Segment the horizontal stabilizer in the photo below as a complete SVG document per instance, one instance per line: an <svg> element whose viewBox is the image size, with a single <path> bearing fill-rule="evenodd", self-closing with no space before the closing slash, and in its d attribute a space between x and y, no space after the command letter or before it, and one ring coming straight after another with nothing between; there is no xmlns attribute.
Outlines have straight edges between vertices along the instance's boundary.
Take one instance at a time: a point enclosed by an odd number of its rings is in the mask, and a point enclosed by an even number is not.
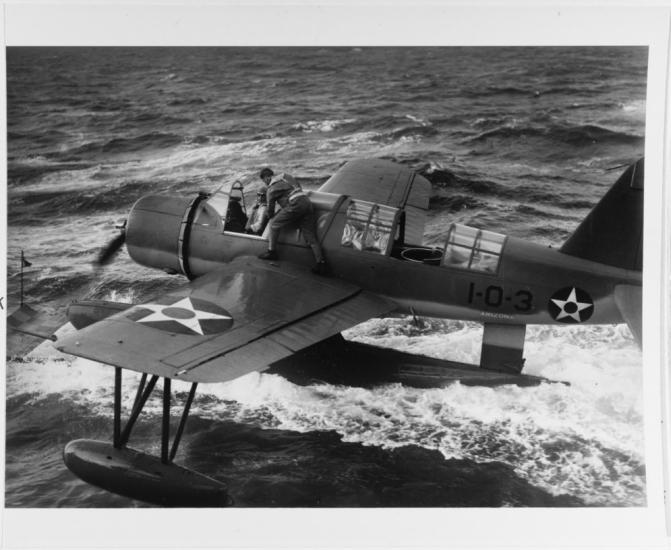
<svg viewBox="0 0 671 550"><path fill-rule="evenodd" d="M633 285L616 285L614 295L617 306L639 346L639 348L642 344L642 287Z"/></svg>

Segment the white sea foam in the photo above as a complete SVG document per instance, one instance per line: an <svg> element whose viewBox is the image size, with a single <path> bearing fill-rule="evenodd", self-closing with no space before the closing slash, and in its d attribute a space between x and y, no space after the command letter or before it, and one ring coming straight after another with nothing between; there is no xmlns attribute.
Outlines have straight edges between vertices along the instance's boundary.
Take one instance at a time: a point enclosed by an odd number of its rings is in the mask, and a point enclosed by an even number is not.
<svg viewBox="0 0 671 550"><path fill-rule="evenodd" d="M265 163L278 156L289 156L300 149L296 140L284 138L269 138L267 139L195 146L188 145L177 147L168 154L162 153L144 159L141 165L135 168L136 176L142 179L154 180L158 178L168 178L173 179L181 174L190 178L195 169L202 173L205 166L207 174L219 174L229 169L230 164L239 166L242 162L251 165L257 165ZM134 177L132 172L125 177Z"/></svg>
<svg viewBox="0 0 671 550"><path fill-rule="evenodd" d="M568 493L593 504L611 505L616 504L641 505L644 501L643 413L640 354L626 328L607 327L530 327L527 340L527 373L570 381L570 385L552 382L525 388L509 385L494 388L465 386L456 383L444 388L420 389L391 384L369 389L321 384L300 387L276 375L253 373L225 384L201 385L192 414L210 418L249 422L263 428L278 428L299 431L334 430L349 442L388 447L412 444L439 451L447 458L467 459L480 462L499 461L509 464L522 477L554 494ZM45 343L34 351L26 363L8 366L8 396L28 392L35 401L54 393L88 406L96 414L111 415L113 369L83 359L64 356ZM402 335L402 320L376 318L348 331L348 337L406 351L477 363L481 338L476 324L448 321L424 334ZM133 397L139 374L124 374L123 396L127 404ZM146 414L160 416L160 399L149 401ZM187 392L189 384L175 381L174 392Z"/></svg>
<svg viewBox="0 0 671 550"><path fill-rule="evenodd" d="M300 431L335 430L347 441L386 447L414 444L441 451L446 457L486 462L494 460L510 464L519 475L554 494L568 493L595 504L641 504L644 500L642 411L640 355L627 332L615 327L582 327L565 331L560 328L530 330L528 356L533 357L528 372L572 381L570 385L548 383L528 389L510 385L497 388L467 387L457 384L441 389L415 389L392 384L371 390L322 385L299 388L277 377L255 374L217 388L216 395L223 400L233 400L244 405L239 414L250 416L243 410L264 408L275 419L273 426ZM363 335L389 321L374 320L352 330L359 339L408 351L467 361L477 361L480 343L474 326L460 324L455 331L449 326L445 333L407 337L396 334L379 337Z"/></svg>
<svg viewBox="0 0 671 550"><path fill-rule="evenodd" d="M293 129L304 131L306 133L310 133L315 131L322 132L330 132L343 125L352 123L356 121L355 117L345 119L312 120L304 122L299 122L292 125Z"/></svg>
<svg viewBox="0 0 671 550"><path fill-rule="evenodd" d="M45 193L53 193L55 189L59 192L85 192L89 190L99 192L101 191L101 185L100 181L94 178L104 170L102 165L98 164L80 169L61 170L57 172L50 172L41 177L37 182L23 185L14 193L18 196ZM38 161L37 166L42 165Z"/></svg>
<svg viewBox="0 0 671 550"><path fill-rule="evenodd" d="M635 113L640 113L644 114L646 107L646 99L640 99L638 100L633 100L626 103L621 104L621 109L626 112Z"/></svg>
<svg viewBox="0 0 671 550"><path fill-rule="evenodd" d="M428 121L420 117L415 116L410 114L406 114L405 117L406 118L425 127L431 125L431 122Z"/></svg>

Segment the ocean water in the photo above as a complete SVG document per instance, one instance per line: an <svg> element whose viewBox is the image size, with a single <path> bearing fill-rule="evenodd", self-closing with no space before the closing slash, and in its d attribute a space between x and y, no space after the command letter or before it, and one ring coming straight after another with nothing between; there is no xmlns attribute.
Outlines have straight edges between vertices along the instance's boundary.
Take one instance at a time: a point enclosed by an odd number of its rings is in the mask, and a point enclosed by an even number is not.
<svg viewBox="0 0 671 550"><path fill-rule="evenodd" d="M20 249L33 264L26 276L26 301L53 312L77 297L136 302L179 285L183 280L134 265L124 250L104 273L94 274L90 263L138 198L149 192L196 193L237 177L255 191L259 169L266 165L293 173L306 188L316 188L348 159L371 157L391 159L411 166L432 181L431 208L425 234L426 243L440 243L455 221L551 245L561 245L628 164L643 155L647 56L646 48L7 48L8 136L8 298L10 307L18 304ZM395 384L361 387L316 382L301 386L276 374L251 374L230 383L200 386L176 461L227 483L237 506L642 506L646 501L640 352L625 326L547 327L528 327L525 372L571 384L544 383L536 387L467 387L457 383L443 388L419 389ZM111 438L113 369L59 353L45 342L26 357L7 361L6 507L122 507L146 505L101 491L78 480L62 463L62 448L72 438ZM455 320L430 321L418 329L407 319L372 319L345 332L349 339L465 362L479 362L480 326ZM149 401L130 444L155 452L159 449L160 398ZM131 402L137 377L129 373L124 380L125 403ZM183 402L189 386L174 382L175 396ZM66 324L58 334L75 330Z"/></svg>

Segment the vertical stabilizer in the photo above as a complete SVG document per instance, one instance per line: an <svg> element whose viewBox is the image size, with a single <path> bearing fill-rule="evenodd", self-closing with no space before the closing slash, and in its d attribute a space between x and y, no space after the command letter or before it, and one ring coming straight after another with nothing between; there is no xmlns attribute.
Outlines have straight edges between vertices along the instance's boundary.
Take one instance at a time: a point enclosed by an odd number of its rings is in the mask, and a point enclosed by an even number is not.
<svg viewBox="0 0 671 550"><path fill-rule="evenodd" d="M640 159L628 168L583 221L560 249L562 253L616 267L632 270L641 271L642 267L644 160Z"/></svg>

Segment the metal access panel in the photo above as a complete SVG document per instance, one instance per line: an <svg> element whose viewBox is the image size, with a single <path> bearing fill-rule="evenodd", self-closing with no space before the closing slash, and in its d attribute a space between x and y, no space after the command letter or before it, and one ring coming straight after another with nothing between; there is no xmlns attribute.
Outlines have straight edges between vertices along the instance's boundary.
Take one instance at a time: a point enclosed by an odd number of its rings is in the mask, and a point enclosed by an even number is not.
<svg viewBox="0 0 671 550"><path fill-rule="evenodd" d="M405 210L404 243L422 244L426 214L428 210L431 185L427 180L408 167L394 162L378 159L361 159L348 162L342 167L321 187L320 191L345 195L360 200Z"/></svg>

